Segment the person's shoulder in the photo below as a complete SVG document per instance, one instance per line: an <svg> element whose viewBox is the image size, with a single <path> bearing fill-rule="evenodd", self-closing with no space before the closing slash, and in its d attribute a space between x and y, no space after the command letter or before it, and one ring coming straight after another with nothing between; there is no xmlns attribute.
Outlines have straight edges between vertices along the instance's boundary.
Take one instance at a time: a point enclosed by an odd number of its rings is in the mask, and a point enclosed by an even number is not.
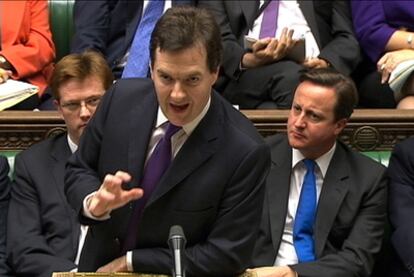
<svg viewBox="0 0 414 277"><path fill-rule="evenodd" d="M114 101L128 101L128 102L136 100L139 101L143 98L149 95L154 95L155 90L153 81L149 78L127 78L125 79L120 79L115 82L110 90L105 94L111 94L106 97L111 97L111 102L113 102L112 99L117 99Z"/></svg>
<svg viewBox="0 0 414 277"><path fill-rule="evenodd" d="M412 150L414 147L414 137L410 137L400 142L395 145L394 152L397 151L403 152L407 154L410 154L414 156L414 152L410 150ZM408 151L409 149L410 151Z"/></svg>
<svg viewBox="0 0 414 277"><path fill-rule="evenodd" d="M272 148L276 147L278 145L283 142L287 141L287 137L286 133L278 133L273 135L265 137L265 139L266 143Z"/></svg>
<svg viewBox="0 0 414 277"><path fill-rule="evenodd" d="M36 159L40 157L41 156L49 155L56 144L60 143L63 145L67 138L67 134L68 133L64 132L52 137L51 137L39 142L32 145L28 148L22 151L16 155L16 159Z"/></svg>
<svg viewBox="0 0 414 277"><path fill-rule="evenodd" d="M2 201L9 198L10 184L10 180L8 176L9 175L10 167L8 161L8 159L4 156L0 155L0 201Z"/></svg>
<svg viewBox="0 0 414 277"><path fill-rule="evenodd" d="M385 172L386 168L384 165L370 157L356 150L352 149L348 146L343 143L338 143L337 146L344 151L348 165L351 166L354 172L361 171L366 175L372 175ZM366 169L369 168L369 170Z"/></svg>
<svg viewBox="0 0 414 277"><path fill-rule="evenodd" d="M0 170L3 170L3 168L7 168L8 166L8 161L7 157L6 157L2 155L0 155Z"/></svg>
<svg viewBox="0 0 414 277"><path fill-rule="evenodd" d="M0 155L0 180L2 179L1 176L7 176L9 173L10 168L9 163L7 157Z"/></svg>
<svg viewBox="0 0 414 277"><path fill-rule="evenodd" d="M126 78L124 79L120 79L116 80L114 84L114 88L123 89L137 89L142 88L144 89L150 87L154 87L153 81L149 78Z"/></svg>
<svg viewBox="0 0 414 277"><path fill-rule="evenodd" d="M239 139L245 138L255 143L260 143L260 144L264 143L263 137L259 133L251 121L247 117L234 107L226 100L217 94L213 97L220 103L223 108L223 121L225 125L226 130L234 132Z"/></svg>

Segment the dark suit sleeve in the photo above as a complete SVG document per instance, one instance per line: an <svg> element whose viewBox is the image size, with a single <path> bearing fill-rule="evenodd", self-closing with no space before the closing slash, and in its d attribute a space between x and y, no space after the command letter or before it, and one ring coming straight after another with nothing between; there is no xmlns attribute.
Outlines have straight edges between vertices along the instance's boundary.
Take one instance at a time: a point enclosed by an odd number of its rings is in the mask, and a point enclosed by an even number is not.
<svg viewBox="0 0 414 277"><path fill-rule="evenodd" d="M328 42L323 44L319 57L326 60L337 70L344 74L348 75L355 69L361 58L359 45L353 31L352 19L350 11L349 2L347 1L331 1L332 9L329 14L331 17L330 21L324 23L331 25L331 34L320 34L322 38L331 36L331 40ZM318 5L318 1L314 1L314 5ZM319 12L318 7L315 7L316 12ZM326 1L320 1L321 4ZM321 17L319 20L323 20Z"/></svg>
<svg viewBox="0 0 414 277"><path fill-rule="evenodd" d="M248 152L239 165L231 180L227 185L223 194L222 202L214 223L205 240L185 249L186 266L188 275L193 276L232 276L243 271L250 262L251 253L258 229L251 226L259 226L261 210L264 197L264 185L270 164L269 148L263 144ZM171 259L170 250L165 248L150 248L133 250L133 266L135 271L150 272L155 269L161 272L169 272L172 267L170 263Z"/></svg>
<svg viewBox="0 0 414 277"><path fill-rule="evenodd" d="M9 167L8 162L6 158L0 155L0 276L4 276L8 273L8 268L5 263L6 259L6 229L7 215L9 200L10 181L8 175L9 171Z"/></svg>
<svg viewBox="0 0 414 277"><path fill-rule="evenodd" d="M73 17L75 28L75 34L72 40L72 46L71 51L73 52L80 53L88 49L93 49L101 52L105 54L108 37L110 30L110 0L91 1L87 0L76 0L74 6Z"/></svg>
<svg viewBox="0 0 414 277"><path fill-rule="evenodd" d="M374 168L366 168L366 170L370 170L374 177L371 184L360 184L360 186L370 188L365 191L357 213L353 222L352 226L342 226L343 230L340 225L335 230L338 234L350 228L349 233L337 252L328 253L314 262L297 264L292 266L295 271L302 277L325 277L370 276L374 263L375 253L380 252L382 238L384 234L386 215L387 186L388 180L385 174L385 169L375 171ZM354 186L358 186L358 181L364 178L358 177L353 180Z"/></svg>
<svg viewBox="0 0 414 277"><path fill-rule="evenodd" d="M52 272L57 271L69 271L77 267L74 263L66 259L59 258L57 254L49 245L47 238L43 233L42 218L40 211L41 203L39 202L38 193L34 186L30 171L24 159L17 155L15 161L15 175L12 187L8 221L8 228L7 232L8 238L7 250L9 260L15 272L21 276L28 276L34 274L40 277L49 277Z"/></svg>
<svg viewBox="0 0 414 277"><path fill-rule="evenodd" d="M240 67L240 63L245 52L244 48L239 44L238 39L232 30L230 24L228 15L226 10L225 1L199 1L197 6L205 8L211 11L215 17L218 24L220 28L223 46L223 56L222 67L224 71L225 75L231 78L237 78L239 71Z"/></svg>
<svg viewBox="0 0 414 277"><path fill-rule="evenodd" d="M414 265L414 223L412 220L414 212L414 152L412 151L414 147L414 139L409 139L409 140L397 145L395 148L390 160L388 171L390 179L390 192L389 217L394 231L391 237L391 241L398 255L402 261L405 267L413 269Z"/></svg>

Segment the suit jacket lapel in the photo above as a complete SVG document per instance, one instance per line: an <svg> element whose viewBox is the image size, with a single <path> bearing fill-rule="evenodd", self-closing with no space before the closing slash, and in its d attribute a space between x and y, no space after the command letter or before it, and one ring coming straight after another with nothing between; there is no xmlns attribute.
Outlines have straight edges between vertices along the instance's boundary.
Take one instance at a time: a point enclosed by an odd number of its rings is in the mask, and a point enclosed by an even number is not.
<svg viewBox="0 0 414 277"><path fill-rule="evenodd" d="M66 132L54 141L50 155L51 159L51 165L54 181L53 185L58 186L63 185L62 181L64 180L65 169L66 163L68 159L72 154L68 144L67 137ZM72 220L72 235L73 233L72 241L73 253L77 253L78 241L80 230L80 226ZM67 202L63 187L56 187L57 190L63 204ZM64 205L68 215L75 214L72 210L69 205Z"/></svg>
<svg viewBox="0 0 414 277"><path fill-rule="evenodd" d="M52 171L56 186L60 184L64 178L65 170L65 166L68 159L72 154L68 145L66 133L55 140L52 146L52 150L50 154L52 162L51 163ZM66 197L64 194L63 188L57 190L58 191L62 200L66 201Z"/></svg>
<svg viewBox="0 0 414 277"><path fill-rule="evenodd" d="M137 187L140 185L140 181L142 177L149 142L156 120L158 107L155 95L153 94L147 95L135 109L130 112L129 121L128 159L128 172L133 175L132 186ZM142 152L136 151L138 149L146 149Z"/></svg>
<svg viewBox="0 0 414 277"><path fill-rule="evenodd" d="M314 9L313 1L303 0L299 0L298 2L301 10L312 32L319 47L321 47L321 43L320 36L316 19Z"/></svg>
<svg viewBox="0 0 414 277"><path fill-rule="evenodd" d="M127 1L126 0L125 5L127 5L127 10L130 11L136 11L134 16L132 20L128 24L127 28L126 29L125 42L124 46L126 50L127 49L129 48L133 40L136 30L137 29L142 16L143 7L144 1Z"/></svg>
<svg viewBox="0 0 414 277"><path fill-rule="evenodd" d="M258 10L259 10L259 1L237 1L240 5L247 24L249 30L251 29L256 18Z"/></svg>
<svg viewBox="0 0 414 277"><path fill-rule="evenodd" d="M194 171L212 155L217 151L218 143L218 138L220 133L221 123L221 113L217 106L216 100L212 97L211 105L209 110L179 151L173 161L170 167L165 173L148 201L147 206L155 201L170 190L186 177Z"/></svg>
<svg viewBox="0 0 414 277"><path fill-rule="evenodd" d="M316 256L320 257L327 239L329 232L330 232L341 205L349 189L349 184L348 180L349 174L349 169L346 163L345 151L340 143L337 143L336 149L329 166L324 180L318 204L315 226L316 233L315 234L315 248Z"/></svg>
<svg viewBox="0 0 414 277"><path fill-rule="evenodd" d="M272 167L269 173L266 186L268 201L268 207L264 207L269 209L270 225L273 245L276 252L278 251L279 247L285 224L287 211L290 186L290 181L292 157L292 152L286 138L277 148L272 149L271 155L272 163Z"/></svg>

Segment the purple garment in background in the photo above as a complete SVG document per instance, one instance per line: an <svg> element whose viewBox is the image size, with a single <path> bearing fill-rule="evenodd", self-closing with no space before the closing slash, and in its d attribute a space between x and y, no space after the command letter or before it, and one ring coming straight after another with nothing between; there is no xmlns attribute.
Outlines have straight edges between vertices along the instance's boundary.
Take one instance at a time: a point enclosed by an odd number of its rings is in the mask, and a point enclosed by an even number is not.
<svg viewBox="0 0 414 277"><path fill-rule="evenodd" d="M351 3L353 20L355 32L362 49L365 52L372 62L376 63L383 54L387 43L394 32L402 27L406 28L409 30L414 31L414 1L366 1L352 0Z"/></svg>

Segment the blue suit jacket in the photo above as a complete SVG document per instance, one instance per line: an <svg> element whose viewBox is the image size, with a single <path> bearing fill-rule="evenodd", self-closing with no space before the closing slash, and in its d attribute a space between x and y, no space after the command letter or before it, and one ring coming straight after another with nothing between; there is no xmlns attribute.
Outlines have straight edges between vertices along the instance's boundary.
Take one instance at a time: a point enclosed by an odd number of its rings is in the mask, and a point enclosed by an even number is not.
<svg viewBox="0 0 414 277"><path fill-rule="evenodd" d="M66 133L64 133L36 144L16 156L15 165L15 176L12 188L9 213L7 246L8 250L8 259L16 276L27 276L50 277L53 271L69 271L76 267L74 261L77 251L80 227L74 211L69 205L64 194L64 173L66 161L71 155Z"/></svg>
<svg viewBox="0 0 414 277"><path fill-rule="evenodd" d="M389 207L389 217L393 230L391 237L391 243L397 254L392 261L390 276L396 276L403 277L414 276L414 223L412 219L414 214L414 138L410 138L396 145L390 159L388 170L388 174L390 178Z"/></svg>
<svg viewBox="0 0 414 277"><path fill-rule="evenodd" d="M7 276L9 269L6 263L6 231L7 213L8 209L9 201L10 181L8 176L9 170L9 165L6 157L0 155L0 276Z"/></svg>
<svg viewBox="0 0 414 277"><path fill-rule="evenodd" d="M92 49L100 51L106 58L113 71L131 45L136 29L140 21L142 13L143 0L101 0L97 1L81 0L76 0L74 6L74 14L75 34L72 40L72 52L80 53L88 49ZM173 0L172 5L183 4L195 5L196 0ZM122 71L114 71L115 77L120 77Z"/></svg>
<svg viewBox="0 0 414 277"><path fill-rule="evenodd" d="M170 226L178 224L183 227L187 240L187 247L185 251L189 276L232 276L243 271L250 262L250 256L257 233L262 205L265 179L270 163L270 157L268 148L251 122L214 91L209 110L179 151L145 206L142 218L138 227L137 246L133 253L134 271L170 274L172 265L171 253L166 242ZM105 175L120 170L128 172L132 175L132 181L129 185L135 187L140 186L149 142L155 123L158 106L152 81L148 79L124 79L119 81L105 95L98 109L83 135L78 152L68 161L65 190L70 203L80 214L85 196L98 189ZM121 250L126 233L130 215L134 202L112 211L110 220L102 222L93 222L80 218L87 223L92 224L83 249L79 266L80 270L92 271L122 255Z"/></svg>

